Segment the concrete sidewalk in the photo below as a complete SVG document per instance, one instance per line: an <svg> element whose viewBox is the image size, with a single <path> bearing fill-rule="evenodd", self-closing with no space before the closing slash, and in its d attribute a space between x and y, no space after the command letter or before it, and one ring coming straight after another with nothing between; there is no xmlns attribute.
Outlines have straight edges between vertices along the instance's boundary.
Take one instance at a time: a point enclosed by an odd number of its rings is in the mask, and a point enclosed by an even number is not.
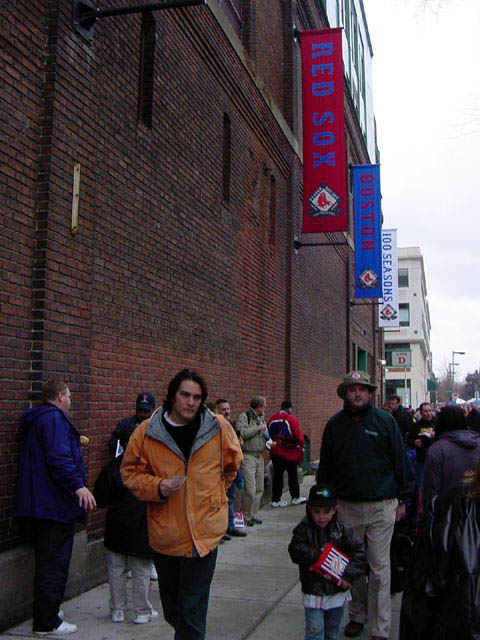
<svg viewBox="0 0 480 640"><path fill-rule="evenodd" d="M304 635L304 614L298 577L298 568L291 563L287 550L293 528L305 513L305 505L273 509L267 505L259 514L263 521L262 526L248 527L248 538L235 538L220 546L215 574L212 586L209 607L207 633L208 640L301 640ZM109 594L108 584L105 583L62 604L66 620L78 625L78 632L68 637L77 640L136 640L173 640L173 629L163 621L157 583L152 583L150 591L152 605L160 612L160 619L143 625L133 625L133 610L127 610L127 622L119 624L111 623L108 606ZM0 640L37 637L32 634L32 622L29 620L0 634ZM393 621L390 640L398 639L398 625L400 597L396 596L392 601ZM301 486L302 495L306 496L314 478L308 475ZM363 640L369 637L366 631L359 637Z"/></svg>

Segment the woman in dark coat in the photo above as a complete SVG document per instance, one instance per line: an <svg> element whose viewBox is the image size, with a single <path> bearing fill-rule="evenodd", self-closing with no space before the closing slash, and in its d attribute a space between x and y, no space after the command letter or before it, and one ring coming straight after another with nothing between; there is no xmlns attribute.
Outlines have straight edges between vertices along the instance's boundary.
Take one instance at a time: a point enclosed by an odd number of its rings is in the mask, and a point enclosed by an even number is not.
<svg viewBox="0 0 480 640"><path fill-rule="evenodd" d="M480 638L480 461L474 471L467 474L464 486L450 490L434 498L425 515L416 545L414 557L410 565L408 583L403 596L400 623L400 640L476 640Z"/></svg>
<svg viewBox="0 0 480 640"><path fill-rule="evenodd" d="M480 457L480 438L478 433L467 429L465 416L461 408L455 405L447 405L441 411L438 417L434 440L428 451L425 464L423 490L423 501L425 506L433 497L445 491L459 486L466 471L474 469Z"/></svg>
<svg viewBox="0 0 480 640"><path fill-rule="evenodd" d="M474 407L469 413L466 418L466 424L468 429L476 432L480 434L480 412Z"/></svg>

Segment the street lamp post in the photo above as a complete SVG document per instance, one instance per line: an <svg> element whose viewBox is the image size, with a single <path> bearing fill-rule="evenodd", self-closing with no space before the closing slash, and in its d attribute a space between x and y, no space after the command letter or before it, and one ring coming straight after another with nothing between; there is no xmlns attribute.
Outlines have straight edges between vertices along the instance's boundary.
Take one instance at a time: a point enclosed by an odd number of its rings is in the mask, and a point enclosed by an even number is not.
<svg viewBox="0 0 480 640"><path fill-rule="evenodd" d="M459 351L454 351L453 349L452 354L452 364L451 362L452 368L452 396L455 392L454 388L455 368L456 365L455 360L455 354L461 355L465 355L465 352Z"/></svg>
<svg viewBox="0 0 480 640"><path fill-rule="evenodd" d="M387 370L385 367L387 363L385 359L378 359L376 364L380 365L380 369L381 375L380 379L381 381L380 390L381 388L380 395L380 405L383 406L384 399L385 393L385 372L386 374Z"/></svg>

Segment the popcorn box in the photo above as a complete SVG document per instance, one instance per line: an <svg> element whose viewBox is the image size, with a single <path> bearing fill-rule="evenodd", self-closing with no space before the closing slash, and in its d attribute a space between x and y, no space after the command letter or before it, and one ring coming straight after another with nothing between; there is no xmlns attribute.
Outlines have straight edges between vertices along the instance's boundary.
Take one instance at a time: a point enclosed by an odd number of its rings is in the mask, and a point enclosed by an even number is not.
<svg viewBox="0 0 480 640"><path fill-rule="evenodd" d="M349 558L334 546L330 543L327 543L323 549L319 558L315 563L310 566L310 570L314 571L333 581L338 583L342 576L349 562Z"/></svg>

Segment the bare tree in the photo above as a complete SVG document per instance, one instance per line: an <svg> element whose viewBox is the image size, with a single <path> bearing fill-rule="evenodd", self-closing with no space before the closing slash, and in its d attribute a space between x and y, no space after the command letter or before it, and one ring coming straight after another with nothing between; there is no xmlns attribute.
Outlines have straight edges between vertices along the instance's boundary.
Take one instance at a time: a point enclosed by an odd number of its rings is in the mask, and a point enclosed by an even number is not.
<svg viewBox="0 0 480 640"><path fill-rule="evenodd" d="M452 374L452 368L450 363L444 360L442 366L440 374L437 380L437 393L439 402L448 402L454 393L456 393L461 397L464 390L464 383L460 380L456 380Z"/></svg>

